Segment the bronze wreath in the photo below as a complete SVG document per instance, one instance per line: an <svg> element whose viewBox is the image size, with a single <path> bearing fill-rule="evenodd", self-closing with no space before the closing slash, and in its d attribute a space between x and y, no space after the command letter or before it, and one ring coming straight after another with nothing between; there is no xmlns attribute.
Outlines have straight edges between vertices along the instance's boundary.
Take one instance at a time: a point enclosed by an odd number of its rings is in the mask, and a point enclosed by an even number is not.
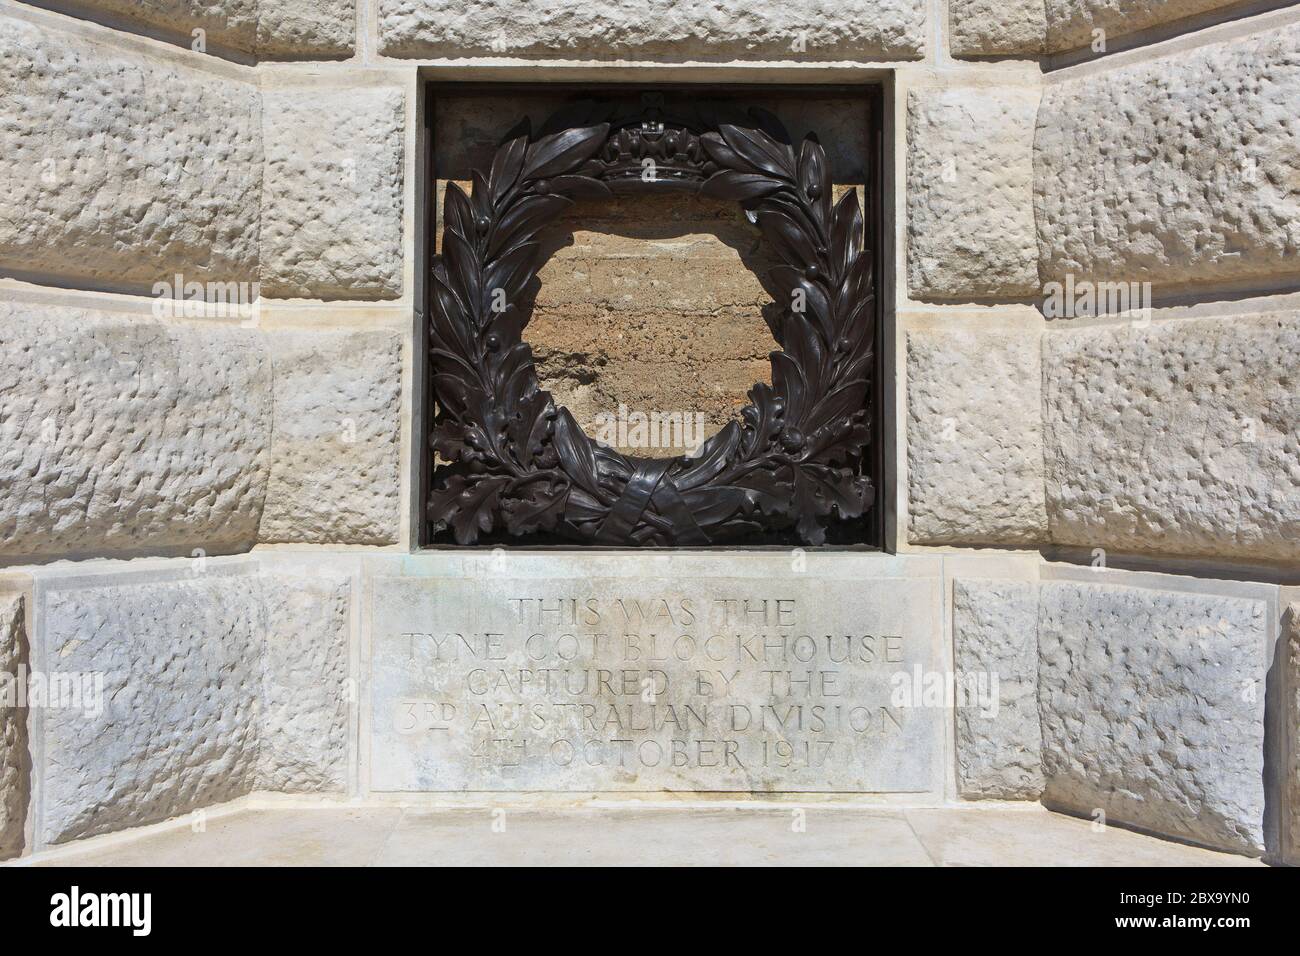
<svg viewBox="0 0 1300 956"><path fill-rule="evenodd" d="M872 503L874 491L858 465L870 437L866 418L874 311L871 257L863 251L863 215L851 189L832 207L830 175L822 146L810 135L796 152L769 114L747 113L732 122L667 123L646 114L620 121L613 108L585 102L550 121L551 132L533 138L525 127L498 148L488 173L473 171L471 196L452 183L446 189L441 257L433 269L430 355L436 401L432 445L445 466L427 504L434 532L450 527L462 545L493 529L519 536L546 530L571 539L610 545L705 545L765 530L794 529L806 544L824 543L826 517L859 518ZM615 191L665 187L692 189L705 196L739 201L783 262L768 277L786 298L772 332L782 350L771 353L772 385L757 384L749 391L750 405L691 457L659 459L629 457L593 441L539 384L530 348L521 338L531 310L520 304L540 265L536 234L575 199L608 196Z"/></svg>

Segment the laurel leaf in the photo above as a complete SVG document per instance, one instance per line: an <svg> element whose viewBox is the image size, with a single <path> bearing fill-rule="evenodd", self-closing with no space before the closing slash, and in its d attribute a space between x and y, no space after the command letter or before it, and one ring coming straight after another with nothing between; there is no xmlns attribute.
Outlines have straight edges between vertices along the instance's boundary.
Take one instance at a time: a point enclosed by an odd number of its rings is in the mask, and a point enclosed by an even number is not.
<svg viewBox="0 0 1300 956"><path fill-rule="evenodd" d="M702 196L719 199L743 201L769 195L785 187L784 183L764 175L733 170L725 170L715 174L705 181L700 190Z"/></svg>
<svg viewBox="0 0 1300 956"><path fill-rule="evenodd" d="M760 129L745 129L729 124L722 124L719 131L728 146L755 168L787 181L794 181L794 158L792 149L788 146L777 142Z"/></svg>
<svg viewBox="0 0 1300 956"><path fill-rule="evenodd" d="M592 127L566 129L561 132L543 137L529 147L521 178L529 181L570 172L594 155L608 136L609 123L602 123Z"/></svg>

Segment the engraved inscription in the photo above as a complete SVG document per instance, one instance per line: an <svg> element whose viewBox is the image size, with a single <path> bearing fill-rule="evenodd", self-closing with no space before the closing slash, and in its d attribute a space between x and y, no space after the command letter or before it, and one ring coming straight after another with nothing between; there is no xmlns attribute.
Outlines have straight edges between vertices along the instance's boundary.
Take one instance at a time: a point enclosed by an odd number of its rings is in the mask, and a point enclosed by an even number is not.
<svg viewBox="0 0 1300 956"><path fill-rule="evenodd" d="M377 589L373 628L373 783L376 789L741 790L864 790L925 789L937 726L934 713L890 702L890 677L929 660L934 623L926 613L886 614L887 588L917 587L915 582L876 582L874 600L857 582L767 582L730 579L649 582L636 579L426 582L384 578Z"/></svg>

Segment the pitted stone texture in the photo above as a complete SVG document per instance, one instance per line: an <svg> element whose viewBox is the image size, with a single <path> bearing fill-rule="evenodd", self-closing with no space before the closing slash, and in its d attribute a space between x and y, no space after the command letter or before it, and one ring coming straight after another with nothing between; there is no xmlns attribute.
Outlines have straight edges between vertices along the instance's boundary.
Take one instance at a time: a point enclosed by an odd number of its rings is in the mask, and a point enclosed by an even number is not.
<svg viewBox="0 0 1300 956"><path fill-rule="evenodd" d="M356 33L356 0L257 0L258 20L255 51L268 56L341 56L353 53Z"/></svg>
<svg viewBox="0 0 1300 956"><path fill-rule="evenodd" d="M1044 52L1046 40L1046 18L1043 0L949 0L950 45L953 54L959 56L1006 55L1037 55Z"/></svg>
<svg viewBox="0 0 1300 956"><path fill-rule="evenodd" d="M1031 331L1006 333L915 331L908 334L908 435L909 541L928 544L975 543L1030 544L1046 539L1046 516L1044 507L1039 334Z"/></svg>
<svg viewBox="0 0 1300 956"><path fill-rule="evenodd" d="M337 792L346 789L348 754L349 650L349 579L328 574L309 577L275 574L262 578L266 633L264 692L257 780L258 789L286 792Z"/></svg>
<svg viewBox="0 0 1300 956"><path fill-rule="evenodd" d="M44 727L45 789L42 829L44 841L54 843L155 822L257 790L336 792L345 788L347 763L349 581L341 575L256 574L196 563L184 574L147 582L58 587L47 591L44 604L44 652L49 668L67 675L103 675L103 710L98 714L68 708L47 710Z"/></svg>
<svg viewBox="0 0 1300 956"><path fill-rule="evenodd" d="M28 661L25 632L23 595L3 594L0 598L0 860L16 855L23 849L26 811L30 796L29 760L27 756L26 711L18 707L19 677Z"/></svg>
<svg viewBox="0 0 1300 956"><path fill-rule="evenodd" d="M913 297L946 299L1017 298L1035 294L1038 289L1037 248L1035 234L1033 176L1033 135L1039 93L1032 88L913 89L908 96L908 286Z"/></svg>
<svg viewBox="0 0 1300 956"><path fill-rule="evenodd" d="M1046 9L1048 45L1052 51L1061 51L1091 46L1096 38L1094 31L1104 31L1104 39L1109 39L1183 18L1231 6L1241 0L1039 0L1039 6Z"/></svg>
<svg viewBox="0 0 1300 956"><path fill-rule="evenodd" d="M143 55L107 47L7 18L0 25L0 189L0 269L25 274L46 274L79 286L171 282L178 272L187 281L253 282L257 276L258 208L262 170L260 97L256 86L206 72L171 66Z"/></svg>
<svg viewBox="0 0 1300 956"><path fill-rule="evenodd" d="M402 289L402 227L404 96L398 89L355 89L331 91L295 88L270 90L265 93L264 129L266 161L262 198L261 282L263 295L337 299L382 299L399 297Z"/></svg>
<svg viewBox="0 0 1300 956"><path fill-rule="evenodd" d="M44 609L45 658L62 673L103 675L103 711L91 717L80 709L48 709L44 724L43 838L50 844L155 822L245 794L254 788L258 763L258 703L262 679L257 578L199 573L192 580L93 587L48 593Z"/></svg>
<svg viewBox="0 0 1300 956"><path fill-rule="evenodd" d="M1300 353L1300 314L1285 313L1156 323L1146 328L1111 326L1044 333L1044 407L1048 512L1053 542L1125 551L1244 557L1280 561L1300 559L1300 384L1294 357Z"/></svg>
<svg viewBox="0 0 1300 956"><path fill-rule="evenodd" d="M1283 617L1283 650L1285 665L1284 691L1285 755L1282 790L1282 806L1284 854L1285 861L1293 865L1300 865L1300 603L1293 603L1287 608Z"/></svg>
<svg viewBox="0 0 1300 956"><path fill-rule="evenodd" d="M379 0L379 29L381 52L389 56L529 55L579 59L658 59L677 60L788 59L794 60L917 59L925 53L926 7L924 0L820 0L794 5L757 5L746 0L675 0L659 6L606 0Z"/></svg>
<svg viewBox="0 0 1300 956"><path fill-rule="evenodd" d="M953 624L955 669L959 684L974 692L956 711L956 766L959 793L969 799L1037 799L1043 788L1038 700L1037 585L1031 582L983 580L958 580L954 582ZM997 711L976 696L980 693L996 695Z"/></svg>
<svg viewBox="0 0 1300 956"><path fill-rule="evenodd" d="M1039 689L1046 804L1090 815L1099 808L1109 819L1196 842L1252 854L1263 852L1263 772L1267 618L1265 602L1245 598L1049 581L1040 590Z"/></svg>
<svg viewBox="0 0 1300 956"><path fill-rule="evenodd" d="M352 53L355 35L355 0L82 0L85 5L128 20L192 36L195 30L203 30L205 45L220 44L255 54L313 56L337 56Z"/></svg>
<svg viewBox="0 0 1300 956"><path fill-rule="evenodd" d="M1300 125L1294 105L1300 101L1300 24L1056 84L1045 93L1035 140L1035 188L1042 279L1063 281L1069 273L1081 280L1124 282L1151 281L1155 286L1295 277L1300 271Z"/></svg>
<svg viewBox="0 0 1300 956"><path fill-rule="evenodd" d="M0 303L0 475L4 475L4 492L0 497L0 555L94 554L185 547L226 548L251 545L255 540L269 473L271 368L254 331L210 326L168 324L96 311Z"/></svg>
<svg viewBox="0 0 1300 956"><path fill-rule="evenodd" d="M274 405L269 484L259 532L261 541L368 544L386 544L398 541L400 480L399 467L402 366L400 334L392 332L293 332L268 333L274 371Z"/></svg>

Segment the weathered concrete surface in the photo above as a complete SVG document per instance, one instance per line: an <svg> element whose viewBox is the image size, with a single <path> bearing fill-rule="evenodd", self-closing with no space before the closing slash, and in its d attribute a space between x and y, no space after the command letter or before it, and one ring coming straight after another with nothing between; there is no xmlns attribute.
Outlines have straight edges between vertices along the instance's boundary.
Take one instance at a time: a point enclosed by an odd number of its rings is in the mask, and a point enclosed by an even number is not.
<svg viewBox="0 0 1300 956"><path fill-rule="evenodd" d="M261 202L261 291L268 296L337 299L383 299L399 297L402 290L403 244L402 211L403 200L404 96L400 88L325 89L292 87L266 90L263 121L266 161Z"/></svg>
<svg viewBox="0 0 1300 956"><path fill-rule="evenodd" d="M1048 511L1053 542L1130 551L1294 561L1300 554L1300 389L1294 360L1300 349L1300 317L1292 312L1159 323L1142 328L1129 325L1046 332L1044 342L1044 404Z"/></svg>
<svg viewBox="0 0 1300 956"><path fill-rule="evenodd" d="M102 678L102 697L82 695L77 706L47 709L40 744L44 754L43 843L58 843L162 820L262 789L328 793L344 789L347 752L349 582L331 573L308 579L289 575L262 574L195 561L189 572L160 574L155 580L99 583L92 579L53 585L45 594L41 618L46 668L80 681L82 675Z"/></svg>
<svg viewBox="0 0 1300 956"><path fill-rule="evenodd" d="M949 0L950 48L955 56L1037 55L1045 51L1047 24L1043 0Z"/></svg>
<svg viewBox="0 0 1300 956"><path fill-rule="evenodd" d="M1284 757L1282 773L1281 799L1282 835L1285 861L1293 865L1300 865L1300 603L1292 603L1285 610L1283 617L1283 640L1280 651L1283 662Z"/></svg>
<svg viewBox="0 0 1300 956"><path fill-rule="evenodd" d="M257 278L258 202L262 179L260 97L256 86L198 69L188 69L6 17L0 24L0 178L0 270L49 275L82 286L171 282L178 272L188 281L252 282Z"/></svg>
<svg viewBox="0 0 1300 956"><path fill-rule="evenodd" d="M756 5L742 0L678 0L658 7L609 0L379 0L378 9L380 52L389 56L458 56L503 54L588 59L730 60L735 59L916 59L925 53L926 5L922 0L818 0L798 5Z"/></svg>
<svg viewBox="0 0 1300 956"><path fill-rule="evenodd" d="M1038 700L1037 585L1033 582L962 579L954 581L953 604L954 657L958 686L967 688L967 698L956 700L956 759L958 791L967 799L1037 799L1043 788Z"/></svg>
<svg viewBox="0 0 1300 956"><path fill-rule="evenodd" d="M145 835L107 847L75 852L70 848L37 864L51 866L309 866L626 865L1061 866L1260 866L1260 861L1160 840L1117 828L1094 834L1088 822L1036 809L945 808L929 810L847 809L803 805L786 807L691 809L667 807L504 810L505 830L494 831L484 824L487 808L427 810L386 807L251 810L211 820L201 835L185 827ZM791 824L801 819L808 825L800 831Z"/></svg>
<svg viewBox="0 0 1300 956"><path fill-rule="evenodd" d="M918 699L911 677L935 669L942 629L937 560L914 556L888 565L840 554L835 562L809 562L805 573L790 573L788 559L754 555L571 555L541 563L491 557L452 563L440 556L402 560L402 575L376 574L371 587L371 787L376 791L548 791L931 792L941 790L943 700Z"/></svg>
<svg viewBox="0 0 1300 956"><path fill-rule="evenodd" d="M353 50L355 33L355 0L81 0L82 5L115 17L161 29L190 35L193 49L204 52L208 45L220 44L259 55L309 57L348 55Z"/></svg>
<svg viewBox="0 0 1300 956"><path fill-rule="evenodd" d="M1026 544L1043 541L1047 533L1044 507L1039 335L1035 332L971 332L913 331L907 336L909 541L928 544L981 543Z"/></svg>
<svg viewBox="0 0 1300 956"><path fill-rule="evenodd" d="M1009 87L914 89L908 93L907 228L908 288L913 297L948 299L1025 297L1038 292L1037 246L1035 237L1033 133L1039 98L1038 90Z"/></svg>
<svg viewBox="0 0 1300 956"><path fill-rule="evenodd" d="M310 332L286 331L266 333L274 371L274 408L270 450L270 472L257 538L267 542L391 544L399 538L402 342L396 332Z"/></svg>
<svg viewBox="0 0 1300 956"><path fill-rule="evenodd" d="M1240 0L1039 0L1046 10L1048 47L1055 52L1093 45L1098 40L1107 41L1132 32L1172 22L1182 18L1231 6ZM1103 31L1099 38L1094 31Z"/></svg>
<svg viewBox="0 0 1300 956"><path fill-rule="evenodd" d="M1039 700L1043 740L1044 802L1055 807L1143 827L1164 834L1248 854L1263 852L1263 778L1265 677L1268 666L1265 602L1245 598L1065 582L1044 582L1040 589Z"/></svg>
<svg viewBox="0 0 1300 956"><path fill-rule="evenodd" d="M255 540L269 473L271 367L253 331L212 326L183 326L89 310L0 303L0 475L5 476L5 492L0 497L0 555L84 554L184 547L215 549L249 545Z"/></svg>
<svg viewBox="0 0 1300 956"><path fill-rule="evenodd" d="M28 659L23 596L19 594L0 594L0 860L16 855L23 849L26 813L30 797L30 762L27 751L26 709L18 707L20 684Z"/></svg>
<svg viewBox="0 0 1300 956"><path fill-rule="evenodd" d="M349 683L350 583L347 578L329 574L307 577L280 574L261 577L266 648L257 777L257 789L285 792L339 792L347 788L349 703L356 699L355 687Z"/></svg>
<svg viewBox="0 0 1300 956"><path fill-rule="evenodd" d="M1300 136L1296 136L1294 104L1300 100L1300 26L1295 24L1243 38L1089 75L1049 86L1042 101L1034 147L1037 222L1041 278L1062 281L1068 273L1081 280L1139 282L1184 289L1189 284L1249 280L1294 280L1300 269L1300 196L1293 185L1300 180Z"/></svg>

